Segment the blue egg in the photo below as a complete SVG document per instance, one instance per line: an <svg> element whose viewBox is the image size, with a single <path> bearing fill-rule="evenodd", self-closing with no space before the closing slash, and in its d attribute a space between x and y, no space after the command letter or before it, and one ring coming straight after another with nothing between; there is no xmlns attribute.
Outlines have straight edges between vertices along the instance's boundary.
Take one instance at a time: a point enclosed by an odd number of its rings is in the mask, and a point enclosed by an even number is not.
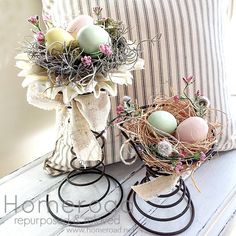
<svg viewBox="0 0 236 236"><path fill-rule="evenodd" d="M85 26L80 29L77 35L77 39L80 47L85 53L90 54L97 55L99 52L99 46L102 44L111 44L111 39L107 31L105 31L102 27L95 25L87 25L89 26Z"/></svg>

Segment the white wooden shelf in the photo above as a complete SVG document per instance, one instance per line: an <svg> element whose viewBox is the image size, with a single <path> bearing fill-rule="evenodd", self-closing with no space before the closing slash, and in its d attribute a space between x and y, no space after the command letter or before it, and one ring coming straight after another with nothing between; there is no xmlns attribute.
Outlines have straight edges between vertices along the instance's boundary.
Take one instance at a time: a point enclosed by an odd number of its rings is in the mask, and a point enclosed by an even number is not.
<svg viewBox="0 0 236 236"><path fill-rule="evenodd" d="M141 162L138 162L131 166L126 166L122 163L117 163L106 167L106 172L111 174L121 182L124 189L124 201L119 210L106 221L101 224L88 227L73 227L56 222L47 211L45 202L46 194L50 193L50 198L54 199L57 192L57 188L65 176L56 177L51 177L45 174L42 168L42 163L46 156L44 156L32 162L0 180L0 235L28 235L32 236L37 235L79 235L90 236L88 235L105 236L120 235L127 236L152 235L140 229L140 228L133 223L126 211L125 205L125 201L130 188L137 180L141 180L144 174L144 169L140 170ZM196 214L194 221L191 227L181 235L192 236L198 235L200 236L205 235L214 236L220 234L226 236L229 231L225 229L229 224L232 228L232 221L235 221L233 217L236 211L236 151L230 151L221 154L203 165L196 171L195 176L196 181L201 190L200 194L195 187L190 178L185 181L190 191L192 199L194 203ZM145 218L140 218L140 221L146 223ZM129 174L133 171L138 171L134 174ZM70 195L74 195L73 190ZM92 194L88 192L88 197ZM11 204L5 205L6 202Z"/></svg>

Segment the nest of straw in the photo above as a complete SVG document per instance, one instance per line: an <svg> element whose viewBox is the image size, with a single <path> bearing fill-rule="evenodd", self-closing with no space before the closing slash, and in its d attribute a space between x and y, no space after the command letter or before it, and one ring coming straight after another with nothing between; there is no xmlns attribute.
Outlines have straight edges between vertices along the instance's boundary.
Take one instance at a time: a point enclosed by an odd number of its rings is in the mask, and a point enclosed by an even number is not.
<svg viewBox="0 0 236 236"><path fill-rule="evenodd" d="M178 163L181 162L181 172L194 169L203 162L199 157L199 153L204 153L208 158L213 151L216 141L216 131L217 125L210 122L208 122L209 131L206 139L200 142L192 144L179 141L175 136L175 132L171 135L158 133L149 123L147 119L152 112L157 111L166 111L172 114L176 119L178 124L190 117L197 116L197 114L191 102L186 99L175 102L174 103L173 98L164 99L166 98L160 98L155 101L153 105L145 109L139 108L139 115L127 118L120 127L129 137L139 151L139 155L147 166L162 172L171 174L176 172L175 168ZM165 140L172 144L174 152L170 157L165 157L160 155L153 149L159 142Z"/></svg>

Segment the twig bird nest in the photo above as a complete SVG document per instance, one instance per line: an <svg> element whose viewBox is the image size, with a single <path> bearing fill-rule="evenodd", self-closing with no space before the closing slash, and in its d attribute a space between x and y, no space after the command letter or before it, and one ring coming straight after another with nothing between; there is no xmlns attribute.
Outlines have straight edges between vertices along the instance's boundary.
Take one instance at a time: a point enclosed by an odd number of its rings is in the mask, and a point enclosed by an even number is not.
<svg viewBox="0 0 236 236"><path fill-rule="evenodd" d="M26 43L24 50L28 55L30 60L34 63L45 69L53 86L66 86L72 82L80 86L87 86L91 80L94 80L96 74L100 74L105 77L109 76L109 73L113 71L118 70L120 66L125 65L131 70L133 66L137 63L139 54L139 47L132 42L127 41L123 36L127 31L121 26L115 30L117 30L116 34L110 36L112 41L112 45L110 49L112 53L108 55L100 54L93 58L87 55L83 51L79 46L76 40L71 42L68 46L63 43L63 50L54 50L53 53L49 53L47 48L45 45L41 45L34 41ZM87 64L83 61L84 57L90 60Z"/></svg>
<svg viewBox="0 0 236 236"><path fill-rule="evenodd" d="M212 123L206 120L206 118L200 117L199 114L206 116L210 111L208 104L204 104L202 97L199 96L192 99L182 96L182 98L176 96L169 98L157 98L151 106L139 107L136 105L129 102L124 102L124 111L118 112L121 118L122 118L118 124L118 126L126 137L135 148L139 156L144 162L148 166L160 173L172 174L175 173L179 174L185 171L194 169L213 154L217 137L216 130L219 124ZM204 122L205 122L207 129L205 137L195 141L190 141L182 140L178 132L183 123L187 121L189 117ZM176 120L177 129L170 133L165 132L153 126L149 119L150 115L158 111L165 111L172 115ZM190 126L190 130L185 130L189 135L194 129L194 124ZM189 125L188 127L181 127L183 129L189 129ZM197 135L202 135L200 130Z"/></svg>

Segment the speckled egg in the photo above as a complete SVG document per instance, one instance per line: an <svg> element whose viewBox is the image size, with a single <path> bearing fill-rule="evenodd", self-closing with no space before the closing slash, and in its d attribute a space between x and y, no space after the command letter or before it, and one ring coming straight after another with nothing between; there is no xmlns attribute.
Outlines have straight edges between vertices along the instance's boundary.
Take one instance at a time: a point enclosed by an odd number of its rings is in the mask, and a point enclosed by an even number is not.
<svg viewBox="0 0 236 236"><path fill-rule="evenodd" d="M105 31L102 27L95 25L88 25L90 26L85 26L78 31L77 37L79 44L80 48L84 50L85 53L90 54L97 54L99 51L99 46L102 44L111 44L111 39L107 31Z"/></svg>
<svg viewBox="0 0 236 236"><path fill-rule="evenodd" d="M190 143L195 143L203 140L207 138L208 130L209 128L207 122L203 118L194 116L196 117L190 117L185 120L178 125L176 132L176 138L181 141L183 142Z"/></svg>
<svg viewBox="0 0 236 236"><path fill-rule="evenodd" d="M75 39L77 35L77 34L82 27L90 25L93 25L93 18L87 15L80 15L74 19L69 23L67 28L66 31L70 33Z"/></svg>
<svg viewBox="0 0 236 236"><path fill-rule="evenodd" d="M154 111L156 112L152 112L148 118L148 122L154 127L157 129L170 134L174 132L177 126L177 122L174 116L170 113L166 111Z"/></svg>

